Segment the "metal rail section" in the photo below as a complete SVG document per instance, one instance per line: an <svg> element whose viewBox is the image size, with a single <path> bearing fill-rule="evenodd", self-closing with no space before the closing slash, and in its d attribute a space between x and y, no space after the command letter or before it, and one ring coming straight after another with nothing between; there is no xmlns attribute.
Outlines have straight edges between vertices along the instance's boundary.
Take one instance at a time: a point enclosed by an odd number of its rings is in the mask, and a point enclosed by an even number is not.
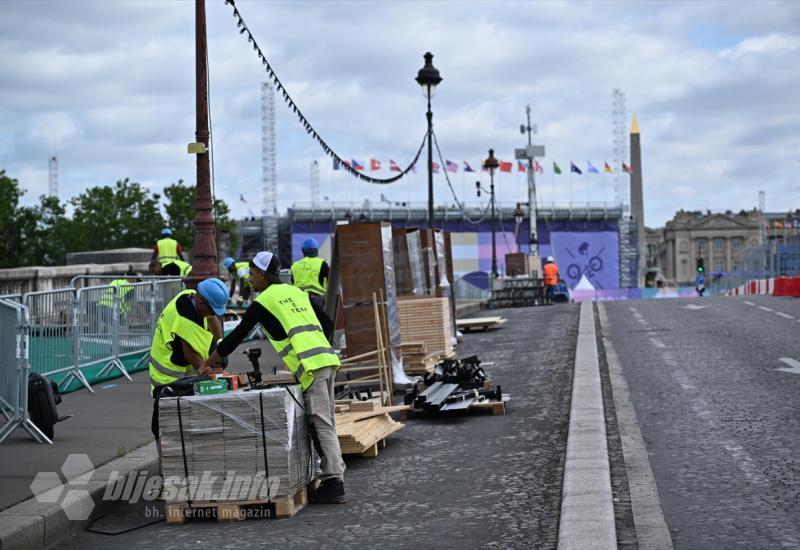
<svg viewBox="0 0 800 550"><path fill-rule="evenodd" d="M0 429L0 444L18 428L23 427L38 443L53 443L32 422L28 414L28 374L29 370L28 351L30 325L28 309L20 303L15 301L0 299L0 412L5 418L5 423Z"/></svg>

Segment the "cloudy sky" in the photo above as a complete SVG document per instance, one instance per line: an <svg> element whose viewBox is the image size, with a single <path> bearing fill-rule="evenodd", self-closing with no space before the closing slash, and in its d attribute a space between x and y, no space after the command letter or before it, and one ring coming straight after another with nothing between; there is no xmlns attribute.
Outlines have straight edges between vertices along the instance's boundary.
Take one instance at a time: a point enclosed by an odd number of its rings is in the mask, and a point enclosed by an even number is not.
<svg viewBox="0 0 800 550"><path fill-rule="evenodd" d="M535 141L546 146L545 173L537 178L542 202L614 201L613 178L605 175L568 175L570 160L582 167L613 162L612 89L626 92L628 121L635 112L641 127L646 224L660 226L679 209L737 210L757 206L758 190L766 191L768 211L800 208L800 2L489 2L278 2L238 0L237 5L280 78L313 125L341 156L361 161L380 160L385 168L370 174L387 178L389 158L405 166L415 153L425 130L425 102L415 77L425 51L431 51L444 79L433 100L434 124L444 158L477 166L492 146L501 159L513 160L513 149L524 144L518 129L529 103L538 129ZM48 156L58 154L61 199L128 177L156 191L179 179L194 183L194 160L184 149L194 138L194 1L88 1L0 0L0 167L22 182L29 204L48 191ZM216 191L240 217L261 210L261 84L266 75L223 0L207 0ZM278 205L281 211L295 202L310 202L309 164L320 161L320 194L338 202L371 200L426 201L426 181L422 172L389 186L370 185L331 169L331 163L277 98ZM515 173L497 178L499 202L512 203L525 199L525 175ZM459 198L475 205L474 175L460 172L450 177ZM454 202L443 176L435 180L435 199ZM565 170L562 176L552 174L553 160Z"/></svg>

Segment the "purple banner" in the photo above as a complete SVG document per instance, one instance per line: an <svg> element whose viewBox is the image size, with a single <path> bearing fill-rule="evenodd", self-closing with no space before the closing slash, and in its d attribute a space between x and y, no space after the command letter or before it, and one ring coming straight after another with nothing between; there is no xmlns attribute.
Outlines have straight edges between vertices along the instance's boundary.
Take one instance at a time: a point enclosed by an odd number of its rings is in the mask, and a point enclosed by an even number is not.
<svg viewBox="0 0 800 550"><path fill-rule="evenodd" d="M550 243L541 245L541 255L543 259L552 254L559 268L560 275L570 288L574 288L584 274L596 289L610 289L619 287L619 249L618 236L616 232L605 231L603 232L552 232L550 236Z"/></svg>

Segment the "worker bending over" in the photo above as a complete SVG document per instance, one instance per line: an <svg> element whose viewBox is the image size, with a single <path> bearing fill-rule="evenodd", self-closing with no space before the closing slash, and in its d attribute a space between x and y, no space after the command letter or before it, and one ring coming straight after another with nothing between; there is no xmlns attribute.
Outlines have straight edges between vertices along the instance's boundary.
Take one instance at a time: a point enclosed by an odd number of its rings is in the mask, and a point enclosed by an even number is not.
<svg viewBox="0 0 800 550"><path fill-rule="evenodd" d="M223 261L223 265L230 275L230 288L229 297L232 298L236 290L237 280L239 283L241 297L244 301L248 301L250 297L252 288L250 277L249 261L242 261L236 262L232 257L228 257Z"/></svg>
<svg viewBox="0 0 800 550"><path fill-rule="evenodd" d="M316 302L319 306L324 307L324 300L327 289L327 284L330 270L328 264L322 259L318 257L319 250L319 246L316 240L312 238L308 238L303 241L301 247L304 257L291 265L292 280L293 284L300 289L308 293L312 302Z"/></svg>
<svg viewBox="0 0 800 550"><path fill-rule="evenodd" d="M172 231L168 227L161 230L161 239L158 240L155 245L151 260L157 260L162 263L164 263L168 260L184 260L182 249L180 244L172 236Z"/></svg>
<svg viewBox="0 0 800 550"><path fill-rule="evenodd" d="M150 393L156 400L153 413L152 428L154 437L159 438L157 399L160 395L162 386L175 382L187 375L193 369L200 375L208 374L212 370L202 362L212 352L217 340L222 334L222 328L218 317L224 314L227 298L227 291L223 282L215 277L200 282L196 290L184 290L168 303L160 315L154 332L149 359Z"/></svg>
<svg viewBox="0 0 800 550"><path fill-rule="evenodd" d="M343 476L345 468L335 427L334 404L335 400L334 383L340 363L327 338L334 325L321 308L311 303L307 294L294 286L280 282L280 260L270 252L262 251L250 263L250 275L253 288L259 293L237 327L222 341L203 365L210 367L217 365L221 359L232 353L258 322L262 325L270 342L287 367L296 377L304 393L305 410L310 426L310 431L321 458L320 485L309 492L309 501L316 503L346 503Z"/></svg>
<svg viewBox="0 0 800 550"><path fill-rule="evenodd" d="M190 264L181 260L166 260L163 264L157 260L150 261L149 268L150 272L154 275L161 276L177 276L185 277L190 274L193 268Z"/></svg>

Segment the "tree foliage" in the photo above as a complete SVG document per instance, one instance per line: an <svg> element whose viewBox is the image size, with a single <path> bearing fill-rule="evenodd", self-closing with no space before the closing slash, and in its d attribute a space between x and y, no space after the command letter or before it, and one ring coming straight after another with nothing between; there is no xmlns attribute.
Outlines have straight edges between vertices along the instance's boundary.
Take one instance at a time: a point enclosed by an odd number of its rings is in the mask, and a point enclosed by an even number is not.
<svg viewBox="0 0 800 550"><path fill-rule="evenodd" d="M195 186L186 186L181 180L164 188L164 217L161 212L160 195L149 192L142 184L125 179L118 181L112 186L94 186L63 204L57 197L41 196L37 205L20 207L20 201L25 192L16 180L0 169L0 240L4 245L5 254L0 255L0 269L30 265L63 265L68 252L135 247L150 248L158 238L163 227L170 227L186 252L191 250L194 237L193 217L194 213ZM236 247L236 222L230 218L230 209L224 201L216 200L214 206L218 230L231 231L232 247ZM72 217L67 216L68 205L72 207Z"/></svg>

